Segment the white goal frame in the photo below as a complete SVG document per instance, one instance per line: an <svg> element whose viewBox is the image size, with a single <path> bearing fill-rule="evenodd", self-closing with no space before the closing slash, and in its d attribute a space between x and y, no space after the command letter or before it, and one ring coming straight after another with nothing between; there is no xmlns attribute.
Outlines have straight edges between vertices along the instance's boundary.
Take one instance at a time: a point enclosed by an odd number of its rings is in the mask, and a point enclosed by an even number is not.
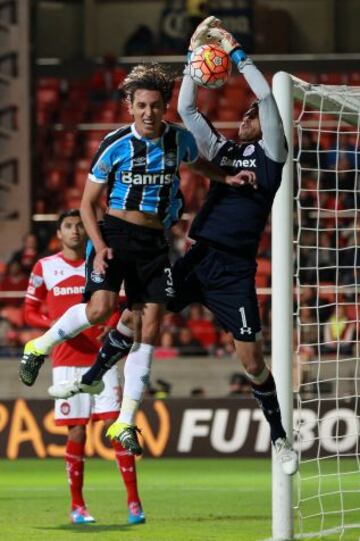
<svg viewBox="0 0 360 541"><path fill-rule="evenodd" d="M294 123L293 114L295 97L302 97L302 91L296 88L296 80L306 89L311 90L313 86L285 72L277 72L273 79L273 92L278 105L289 147L289 155L283 170L282 184L275 199L272 214L272 369L276 383L284 426L291 441L293 436L293 403L294 399L292 370L293 364L293 295L294 291L293 280L293 208L294 196L293 187L294 153ZM272 541L284 541L294 539L293 494L292 478L284 474L273 456L272 467ZM324 86L321 92L312 94L310 104L315 108L322 107L323 111L346 112L350 123L359 123L358 100L352 103L351 96L347 102L330 95Z"/></svg>

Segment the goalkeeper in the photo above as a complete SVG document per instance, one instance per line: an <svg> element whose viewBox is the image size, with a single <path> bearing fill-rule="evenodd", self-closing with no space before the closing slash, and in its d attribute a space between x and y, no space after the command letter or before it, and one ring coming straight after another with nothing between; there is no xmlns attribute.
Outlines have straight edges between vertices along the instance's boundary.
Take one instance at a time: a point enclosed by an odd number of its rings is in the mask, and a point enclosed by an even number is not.
<svg viewBox="0 0 360 541"><path fill-rule="evenodd" d="M297 454L291 447L282 424L274 378L264 361L262 350L261 329L255 283L256 265L256 256L261 236L267 221L275 195L280 185L283 166L287 158L287 146L282 123L274 97L266 80L230 33L225 30L218 19L209 16L196 30L191 40L190 50L209 42L216 42L228 53L257 99L246 112L240 122L237 141L228 140L218 132L196 107L197 88L186 66L179 96L178 110L186 127L194 136L200 152L205 158L222 167L230 174L238 173L243 169L251 170L257 178L257 191L250 186L238 190L212 182L204 204L194 219L189 234L196 242L184 257L176 262L173 274L177 296L167 307L177 312L192 302L201 302L212 311L223 328L232 333L236 352L242 364L254 395L261 407L270 426L271 439L285 473L292 474L297 470Z"/></svg>

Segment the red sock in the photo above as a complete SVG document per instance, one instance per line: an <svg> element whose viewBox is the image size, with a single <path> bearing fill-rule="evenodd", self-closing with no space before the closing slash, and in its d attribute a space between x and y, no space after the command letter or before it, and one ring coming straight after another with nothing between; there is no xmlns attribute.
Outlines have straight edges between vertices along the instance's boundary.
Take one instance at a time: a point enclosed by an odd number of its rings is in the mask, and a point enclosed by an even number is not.
<svg viewBox="0 0 360 541"><path fill-rule="evenodd" d="M66 447L65 460L71 496L71 508L73 509L79 506L84 506L85 504L82 493L84 472L84 454L85 442L78 443L78 442L68 439Z"/></svg>
<svg viewBox="0 0 360 541"><path fill-rule="evenodd" d="M140 503L140 499L138 494L135 457L128 452L119 442L113 440L112 444L115 451L115 457L117 464L122 476L126 488L127 494L127 498L128 504L132 502L136 502Z"/></svg>

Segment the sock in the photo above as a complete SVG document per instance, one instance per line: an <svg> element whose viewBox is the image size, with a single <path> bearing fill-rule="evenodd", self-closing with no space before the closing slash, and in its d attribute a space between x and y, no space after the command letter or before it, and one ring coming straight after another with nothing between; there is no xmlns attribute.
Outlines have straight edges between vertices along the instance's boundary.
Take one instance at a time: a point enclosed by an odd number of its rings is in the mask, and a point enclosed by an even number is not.
<svg viewBox="0 0 360 541"><path fill-rule="evenodd" d="M75 336L85 329L91 327L92 325L89 321L86 314L86 304L82 303L83 304L78 304L71 307L57 320L47 332L33 341L36 348L45 354L47 354L52 348L52 347L69 339Z"/></svg>
<svg viewBox="0 0 360 541"><path fill-rule="evenodd" d="M127 501L128 505L133 502L137 502L141 505L140 499L138 494L137 483L136 466L135 457L129 453L126 449L124 449L120 443L113 439L112 444L115 451L115 457L118 467L123 479L127 493Z"/></svg>
<svg viewBox="0 0 360 541"><path fill-rule="evenodd" d="M109 333L97 355L94 363L82 377L81 382L90 386L95 381L101 380L104 374L115 365L117 361L126 356L130 351L133 341L132 337L127 336L116 329L112 329Z"/></svg>
<svg viewBox="0 0 360 541"><path fill-rule="evenodd" d="M72 440L68 440L66 445L65 460L71 496L71 508L72 510L79 506L86 506L82 495L84 471L84 456L85 442L80 443Z"/></svg>
<svg viewBox="0 0 360 541"><path fill-rule="evenodd" d="M252 389L253 395L259 404L270 426L270 433L273 444L279 437L284 438L287 436L282 424L280 408L278 402L275 381L270 371L266 369L268 373L266 380L262 383L259 384L255 383L253 379L250 382Z"/></svg>
<svg viewBox="0 0 360 541"><path fill-rule="evenodd" d="M124 368L124 374L125 380L123 392L123 397L120 414L118 420L121 422L134 425L135 416L139 408L142 397L149 381L152 357L154 346L147 344L134 342L134 343L126 360Z"/></svg>

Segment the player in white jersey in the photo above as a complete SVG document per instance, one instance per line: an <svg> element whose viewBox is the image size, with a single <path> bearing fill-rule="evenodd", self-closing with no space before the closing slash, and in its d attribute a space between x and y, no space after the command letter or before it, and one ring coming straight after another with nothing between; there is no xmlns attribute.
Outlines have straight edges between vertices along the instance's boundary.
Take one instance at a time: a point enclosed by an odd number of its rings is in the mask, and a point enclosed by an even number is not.
<svg viewBox="0 0 360 541"><path fill-rule="evenodd" d="M63 213L58 220L57 235L62 244L62 251L54 255L40 259L35 265L30 278L25 301L25 318L28 324L40 329L47 329L70 307L80 302L85 287L85 267L84 252L86 235L78 210L70 210ZM104 377L104 389L99 395L93 396L83 393L68 399L55 401L55 425L68 427L65 460L71 495L71 522L77 524L90 523L95 521L87 510L83 495L83 486L86 436L86 426L90 420L97 421L102 420L106 428L117 418L119 411L119 383L115 365ZM99 348L99 338L104 329L98 325L87 330L54 348L51 355L54 384L81 376L93 362ZM115 440L113 444L116 461L124 481L127 492L128 512L129 523L138 524L145 521L137 488L136 470L134 457ZM119 315L115 313L112 319L117 322ZM110 319L106 325L112 325Z"/></svg>

